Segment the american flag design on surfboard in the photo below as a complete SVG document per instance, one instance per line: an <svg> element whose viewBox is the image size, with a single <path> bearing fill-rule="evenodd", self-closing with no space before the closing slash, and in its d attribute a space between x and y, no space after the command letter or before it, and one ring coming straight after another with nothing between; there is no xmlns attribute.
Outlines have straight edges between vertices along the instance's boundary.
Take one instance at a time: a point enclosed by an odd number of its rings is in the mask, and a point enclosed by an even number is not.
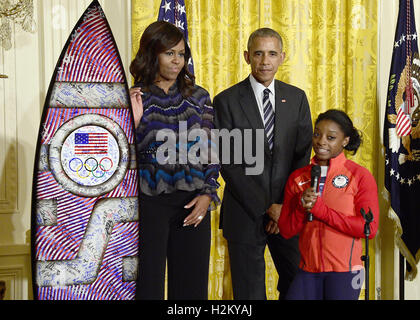
<svg viewBox="0 0 420 320"><path fill-rule="evenodd" d="M137 274L138 234L138 178L134 139L134 125L129 98L127 82L117 47L104 13L97 0L94 0L86 10L74 28L64 48L55 70L46 99L40 127L33 178L32 213L32 262L34 298L40 300L134 300Z"/></svg>
<svg viewBox="0 0 420 320"><path fill-rule="evenodd" d="M68 46L64 56L58 69L56 81L61 82L124 82L124 73L121 67L119 57L118 51L103 12L100 6L91 6L89 11L84 14L81 22L71 35L71 41Z"/></svg>

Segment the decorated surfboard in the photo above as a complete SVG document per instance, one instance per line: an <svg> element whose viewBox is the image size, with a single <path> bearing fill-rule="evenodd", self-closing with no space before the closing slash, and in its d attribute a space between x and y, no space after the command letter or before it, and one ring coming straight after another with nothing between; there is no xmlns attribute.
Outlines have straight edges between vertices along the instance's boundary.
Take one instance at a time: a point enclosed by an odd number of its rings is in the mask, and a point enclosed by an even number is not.
<svg viewBox="0 0 420 320"><path fill-rule="evenodd" d="M134 125L127 82L117 47L110 28L100 4L95 0L86 10L74 28L57 63L46 98L39 133L34 170L32 202L32 267L34 298L41 300L134 300L137 272L138 234L138 178L136 166L134 135Z"/></svg>

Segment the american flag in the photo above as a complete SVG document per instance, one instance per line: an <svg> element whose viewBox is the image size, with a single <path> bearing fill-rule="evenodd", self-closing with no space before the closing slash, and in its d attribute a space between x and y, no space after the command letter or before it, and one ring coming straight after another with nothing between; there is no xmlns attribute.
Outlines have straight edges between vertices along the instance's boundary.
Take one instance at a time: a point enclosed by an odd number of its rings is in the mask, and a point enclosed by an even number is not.
<svg viewBox="0 0 420 320"><path fill-rule="evenodd" d="M410 135L411 131L412 124L411 121L408 111L406 107L409 104L405 103L401 105L398 111L397 116L396 125L397 135L401 137L407 136Z"/></svg>
<svg viewBox="0 0 420 320"><path fill-rule="evenodd" d="M191 48L189 42L188 33L187 20L185 8L185 4L184 0L162 0L159 11L158 21L164 21L172 23L182 31L189 47ZM194 75L194 70L192 56L188 62L189 70Z"/></svg>
<svg viewBox="0 0 420 320"><path fill-rule="evenodd" d="M75 133L75 155L99 154L108 154L108 133Z"/></svg>
<svg viewBox="0 0 420 320"><path fill-rule="evenodd" d="M407 277L411 279L417 275L417 264L420 251L420 203L419 199L420 191L420 166L418 154L420 143L420 137L416 136L420 125L417 121L411 121L410 114L415 114L415 109L419 107L413 103L414 99L413 94L419 95L418 86L413 86L413 82L417 84L420 80L418 70L419 60L416 27L414 17L414 8L412 0L399 0L399 12L394 42L385 115L383 140L385 149L385 187L389 191L390 201L389 215L396 223L397 229L395 234L401 238L397 243L400 251L407 261Z"/></svg>

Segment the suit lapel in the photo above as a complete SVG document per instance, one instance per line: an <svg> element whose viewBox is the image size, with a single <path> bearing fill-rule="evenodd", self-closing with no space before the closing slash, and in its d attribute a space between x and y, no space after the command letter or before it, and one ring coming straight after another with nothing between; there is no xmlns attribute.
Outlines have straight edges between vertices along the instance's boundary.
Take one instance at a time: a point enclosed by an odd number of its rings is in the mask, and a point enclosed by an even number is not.
<svg viewBox="0 0 420 320"><path fill-rule="evenodd" d="M260 129L264 130L264 124L259 111L258 106L249 78L246 78L242 83L240 91L240 104L243 112L251 125L252 128L256 129ZM271 157L271 153L269 149L268 142L264 131L264 149L267 155Z"/></svg>
<svg viewBox="0 0 420 320"><path fill-rule="evenodd" d="M287 112L287 101L285 97L285 93L282 90L279 81L275 80L275 88L276 92L275 105L275 119L274 136L274 140L273 155L275 158L280 151L279 146L281 140L282 130L286 130L287 126L288 117Z"/></svg>
<svg viewBox="0 0 420 320"><path fill-rule="evenodd" d="M253 128L260 129L264 129L264 125L262 121L261 116L258 109L258 105L251 85L249 79L246 79L243 83L240 92L240 104L245 115Z"/></svg>

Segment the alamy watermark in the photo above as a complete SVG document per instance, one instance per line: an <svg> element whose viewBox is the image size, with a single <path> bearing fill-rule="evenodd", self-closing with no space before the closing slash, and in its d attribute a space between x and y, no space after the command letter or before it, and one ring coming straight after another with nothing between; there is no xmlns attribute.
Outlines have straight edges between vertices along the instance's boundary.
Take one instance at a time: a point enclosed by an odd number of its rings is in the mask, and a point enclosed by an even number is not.
<svg viewBox="0 0 420 320"><path fill-rule="evenodd" d="M156 152L156 159L158 163L163 165L168 164L210 164L245 165L245 175L258 175L262 173L264 168L264 141L265 133L264 129L235 129L231 130L223 129L211 129L195 128L188 130L188 126L187 121L180 121L178 132L170 129L162 129L157 132L156 139L159 142L163 142Z"/></svg>
<svg viewBox="0 0 420 320"><path fill-rule="evenodd" d="M360 290L363 286L363 285L365 278L365 269L362 267L364 266L355 266L351 272L354 274L351 284L353 289L356 290Z"/></svg>

